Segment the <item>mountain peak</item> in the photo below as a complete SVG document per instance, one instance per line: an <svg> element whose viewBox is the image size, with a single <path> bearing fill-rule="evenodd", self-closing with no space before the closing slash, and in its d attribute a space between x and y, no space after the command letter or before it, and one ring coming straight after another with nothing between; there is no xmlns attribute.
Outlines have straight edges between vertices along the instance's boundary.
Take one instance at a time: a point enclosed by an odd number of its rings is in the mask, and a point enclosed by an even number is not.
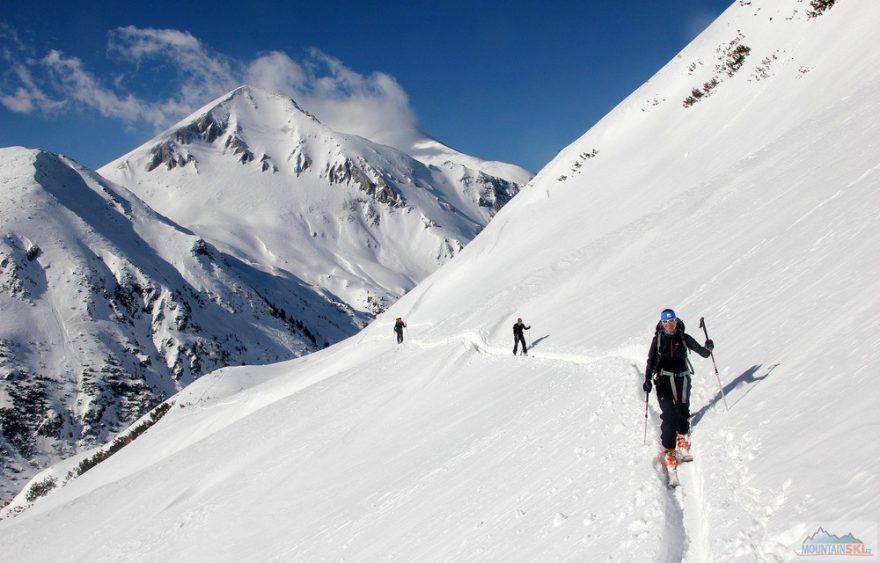
<svg viewBox="0 0 880 563"><path fill-rule="evenodd" d="M316 121L320 121L315 116L302 108L292 97L275 94L257 87L251 85L243 84L206 106L193 115L200 113L206 108L212 108L232 102L236 102L240 100L249 105L253 110L257 110L262 106L270 104L277 104L288 111L301 113Z"/></svg>
<svg viewBox="0 0 880 563"><path fill-rule="evenodd" d="M331 129L306 112L293 99L244 84L208 104L150 142L99 170L102 175L131 189L161 213L190 228L196 225L207 240L224 240L242 256L254 256L257 263L268 258L274 267L288 268L290 264L312 265L299 272L308 282L325 288L360 312L378 313L429 273L451 258L486 225L493 215L518 192L521 185L468 166L432 166L393 147ZM230 222L249 226L240 233L230 233ZM392 231L403 229L405 237ZM294 232L297 244L290 244ZM324 272L334 272L332 280Z"/></svg>
<svg viewBox="0 0 880 563"><path fill-rule="evenodd" d="M198 158L188 146L199 142L209 145L222 141L221 151L232 154L242 165L258 158L263 171L278 170L266 161L267 154L258 155L250 149L245 131L251 128L264 133L269 132L281 133L288 137L297 131L316 128L324 135L332 134L315 117L302 109L292 98L276 95L249 85L242 85L204 106L138 149L107 166L116 165L145 150L149 152L149 158L143 167L149 172L162 165L168 170L197 162Z"/></svg>

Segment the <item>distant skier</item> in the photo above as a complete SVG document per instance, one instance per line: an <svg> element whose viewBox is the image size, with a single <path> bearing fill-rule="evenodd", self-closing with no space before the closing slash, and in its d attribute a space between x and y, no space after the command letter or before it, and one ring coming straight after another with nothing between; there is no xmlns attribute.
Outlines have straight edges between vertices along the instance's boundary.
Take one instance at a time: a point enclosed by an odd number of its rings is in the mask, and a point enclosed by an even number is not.
<svg viewBox="0 0 880 563"><path fill-rule="evenodd" d="M530 330L530 326L525 326L521 318L518 318L516 323L513 326L514 344L513 355L517 354L519 344L522 344L522 354L527 356L527 348L524 336L523 330Z"/></svg>
<svg viewBox="0 0 880 563"><path fill-rule="evenodd" d="M689 452L690 411L689 406L693 369L688 358L688 348L705 358L709 357L715 345L711 339L706 340L704 347L698 344L694 338L685 332L684 322L677 318L673 309L664 309L661 314L649 352L648 357L643 388L646 393L650 393L652 386L652 377L656 387L657 398L661 411L661 440L666 456L667 466L674 469L677 465L676 448L684 461L691 459Z"/></svg>
<svg viewBox="0 0 880 563"><path fill-rule="evenodd" d="M403 333L404 329L407 325L402 319L401 317L397 317L394 326L394 331L397 336L397 343L399 344L403 342Z"/></svg>

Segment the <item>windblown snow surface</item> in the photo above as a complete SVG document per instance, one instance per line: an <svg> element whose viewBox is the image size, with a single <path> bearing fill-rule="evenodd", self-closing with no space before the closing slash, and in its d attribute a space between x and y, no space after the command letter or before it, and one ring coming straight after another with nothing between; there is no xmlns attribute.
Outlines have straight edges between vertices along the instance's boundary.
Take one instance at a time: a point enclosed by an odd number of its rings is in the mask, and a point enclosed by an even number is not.
<svg viewBox="0 0 880 563"><path fill-rule="evenodd" d="M15 517L10 514L28 503L21 497L6 509L0 529L4 558L11 561L765 561L801 559L805 541L819 530L856 537L875 559L880 518L878 372L880 361L880 144L880 2L844 0L812 18L807 1L736 2L684 51L546 167L461 254L406 295L360 334L326 350L284 364L224 369L204 377L176 396L169 414L109 460L61 487L76 458L38 475L58 478L58 488ZM652 396L643 445L645 403L640 382L657 313L666 306L675 308L700 341L699 317L705 317L729 411L725 407L711 361L694 356L693 433L695 461L681 468L682 487L668 491L658 464L658 414ZM529 357L513 357L511 327L518 315L531 325ZM404 344L394 345L391 327L396 315L409 322ZM717 83L687 108L684 100L713 79Z"/></svg>

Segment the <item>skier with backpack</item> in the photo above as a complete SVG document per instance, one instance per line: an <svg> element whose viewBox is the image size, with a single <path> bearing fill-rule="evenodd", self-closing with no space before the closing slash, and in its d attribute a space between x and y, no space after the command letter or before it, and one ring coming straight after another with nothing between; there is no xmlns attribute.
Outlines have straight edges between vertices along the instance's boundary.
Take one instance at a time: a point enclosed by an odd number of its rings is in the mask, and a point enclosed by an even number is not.
<svg viewBox="0 0 880 563"><path fill-rule="evenodd" d="M408 325L403 321L401 317L397 317L394 326L394 331L397 336L397 343L399 344L403 342L403 330Z"/></svg>
<svg viewBox="0 0 880 563"><path fill-rule="evenodd" d="M688 350L693 350L704 358L709 358L715 345L711 339L707 339L703 347L694 338L685 332L684 322L678 318L673 309L663 309L649 351L643 387L647 397L655 384L657 398L661 411L661 440L665 455L667 470L675 470L679 461L690 461L690 413L689 404L691 389L691 382L694 370L688 358Z"/></svg>
<svg viewBox="0 0 880 563"><path fill-rule="evenodd" d="M522 347L522 354L527 356L527 348L523 330L530 330L530 326L525 326L522 319L518 318L516 323L513 326L513 331L515 346L514 344L513 355L517 354L519 344L521 343Z"/></svg>

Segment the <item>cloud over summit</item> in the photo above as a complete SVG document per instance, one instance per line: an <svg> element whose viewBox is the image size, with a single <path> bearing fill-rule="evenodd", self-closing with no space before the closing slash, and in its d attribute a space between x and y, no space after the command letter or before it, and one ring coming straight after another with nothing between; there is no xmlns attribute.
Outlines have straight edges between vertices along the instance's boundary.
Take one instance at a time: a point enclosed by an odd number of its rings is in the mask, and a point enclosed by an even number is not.
<svg viewBox="0 0 880 563"><path fill-rule="evenodd" d="M406 143L417 131L417 120L406 93L393 77L381 72L364 75L346 66L342 61L314 48L297 59L282 51L261 52L246 60L236 59L215 51L187 31L126 26L111 30L107 37L107 57L99 69L56 47L43 54L23 44L11 27L3 26L0 30L0 56L7 67L0 75L0 104L17 113L50 115L61 110L74 110L120 121L127 125L147 124L155 131L165 128L211 100L245 83L279 94L292 97L304 108L334 129L367 137L388 144Z"/></svg>

